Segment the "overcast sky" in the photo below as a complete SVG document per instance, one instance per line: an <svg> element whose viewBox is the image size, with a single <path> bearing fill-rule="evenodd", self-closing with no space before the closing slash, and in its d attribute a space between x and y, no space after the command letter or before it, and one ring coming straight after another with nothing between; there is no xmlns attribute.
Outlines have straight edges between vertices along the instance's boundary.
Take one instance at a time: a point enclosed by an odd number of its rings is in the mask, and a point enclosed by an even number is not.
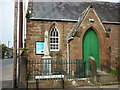
<svg viewBox="0 0 120 90"><path fill-rule="evenodd" d="M14 7L13 9L14 3L12 2L2 2L2 0L0 0L0 44L3 43L5 43L8 47L8 40L10 43L10 47L14 46L13 45L13 37L14 23Z"/></svg>
<svg viewBox="0 0 120 90"><path fill-rule="evenodd" d="M8 45L8 40L9 42L9 47L12 47L13 45L13 38L14 24L14 0L0 0L0 45L2 43L6 44L7 47ZM119 2L120 0L97 0L100 1L104 1L115 2ZM45 0L40 0L43 1ZM55 0L51 0L53 1ZM70 0L66 0L68 1Z"/></svg>

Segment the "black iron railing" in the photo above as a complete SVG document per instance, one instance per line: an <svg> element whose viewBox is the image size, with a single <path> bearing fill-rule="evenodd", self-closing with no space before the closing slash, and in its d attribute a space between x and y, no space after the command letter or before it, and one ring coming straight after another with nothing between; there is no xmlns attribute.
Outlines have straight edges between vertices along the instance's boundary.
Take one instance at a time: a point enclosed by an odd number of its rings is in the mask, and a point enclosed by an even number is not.
<svg viewBox="0 0 120 90"><path fill-rule="evenodd" d="M85 62L82 60L72 60L68 62L67 60L31 60L33 61L28 61L27 65L27 69L29 73L29 80L34 80L36 75L43 75L41 76L48 75L58 75L62 74L60 75L65 75L65 78L85 78Z"/></svg>

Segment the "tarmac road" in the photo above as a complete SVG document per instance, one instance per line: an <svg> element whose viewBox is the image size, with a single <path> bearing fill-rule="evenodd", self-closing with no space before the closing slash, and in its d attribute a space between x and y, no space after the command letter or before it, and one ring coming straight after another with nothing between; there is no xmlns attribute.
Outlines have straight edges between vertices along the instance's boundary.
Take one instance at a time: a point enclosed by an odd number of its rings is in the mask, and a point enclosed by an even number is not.
<svg viewBox="0 0 120 90"><path fill-rule="evenodd" d="M13 59L5 59L3 60L2 61L2 66L0 66L1 69L2 67L2 81L8 80L12 80L13 76ZM0 61L0 63L1 63L1 62Z"/></svg>
<svg viewBox="0 0 120 90"><path fill-rule="evenodd" d="M1 90L2 86L6 86L5 85L11 86L12 81L13 77L13 59L3 59L1 60L0 58L0 88ZM4 85L4 82L11 82L10 85L6 84Z"/></svg>

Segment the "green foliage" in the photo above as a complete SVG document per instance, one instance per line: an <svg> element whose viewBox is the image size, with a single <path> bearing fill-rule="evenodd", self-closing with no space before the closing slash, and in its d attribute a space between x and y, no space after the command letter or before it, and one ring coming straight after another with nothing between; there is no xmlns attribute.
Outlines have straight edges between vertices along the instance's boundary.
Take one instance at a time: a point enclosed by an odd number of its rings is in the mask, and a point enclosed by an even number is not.
<svg viewBox="0 0 120 90"><path fill-rule="evenodd" d="M115 70L111 70L113 69L110 70L107 72L113 75L117 75L117 71Z"/></svg>
<svg viewBox="0 0 120 90"><path fill-rule="evenodd" d="M4 53L6 52L7 48L5 44L1 44L0 46L0 50L2 53L2 58L4 58Z"/></svg>

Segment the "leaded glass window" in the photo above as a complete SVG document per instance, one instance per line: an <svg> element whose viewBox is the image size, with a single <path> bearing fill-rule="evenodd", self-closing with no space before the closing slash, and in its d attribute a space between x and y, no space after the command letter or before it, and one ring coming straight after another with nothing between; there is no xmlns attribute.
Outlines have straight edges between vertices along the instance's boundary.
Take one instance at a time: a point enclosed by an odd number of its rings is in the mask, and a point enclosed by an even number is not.
<svg viewBox="0 0 120 90"><path fill-rule="evenodd" d="M58 30L54 27L53 27L50 32L50 51L58 51L59 49L59 34Z"/></svg>

